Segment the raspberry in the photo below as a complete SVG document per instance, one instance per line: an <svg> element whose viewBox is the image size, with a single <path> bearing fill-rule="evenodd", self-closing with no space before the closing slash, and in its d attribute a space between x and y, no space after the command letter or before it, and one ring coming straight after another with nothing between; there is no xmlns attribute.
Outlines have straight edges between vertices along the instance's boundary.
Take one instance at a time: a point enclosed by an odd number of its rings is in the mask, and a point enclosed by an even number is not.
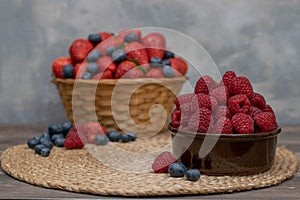
<svg viewBox="0 0 300 200"><path fill-rule="evenodd" d="M222 80L223 84L228 88L231 84L233 78L237 77L236 76L235 72L231 71L228 71L223 75Z"/></svg>
<svg viewBox="0 0 300 200"><path fill-rule="evenodd" d="M266 105L265 109L261 110L264 112L272 112L275 116L275 114L271 106L270 105Z"/></svg>
<svg viewBox="0 0 300 200"><path fill-rule="evenodd" d="M191 103L184 103L186 104L182 104L180 108L181 114L182 117L187 116L187 117L192 116L193 113L197 112L198 109L197 104Z"/></svg>
<svg viewBox="0 0 300 200"><path fill-rule="evenodd" d="M210 95L215 97L218 103L218 104L222 105L226 105L227 104L227 100L229 97L229 93L227 88L223 86L220 86L220 87L213 89L210 93Z"/></svg>
<svg viewBox="0 0 300 200"><path fill-rule="evenodd" d="M180 121L181 115L181 114L180 110L176 109L172 112L171 117L171 121Z"/></svg>
<svg viewBox="0 0 300 200"><path fill-rule="evenodd" d="M68 149L75 149L79 148L79 149L84 147L84 144L79 135L80 133L79 129L75 127L71 128L71 129L66 136L64 143L64 147Z"/></svg>
<svg viewBox="0 0 300 200"><path fill-rule="evenodd" d="M247 78L243 76L241 76L233 78L231 83L229 87L229 91L231 95L241 94L245 94L249 99L251 99L253 95L253 90L252 86L250 82Z"/></svg>
<svg viewBox="0 0 300 200"><path fill-rule="evenodd" d="M181 104L187 103L191 102L194 96L194 94L186 94L184 95L178 96L175 100L174 102L176 106L176 108L177 108L179 109Z"/></svg>
<svg viewBox="0 0 300 200"><path fill-rule="evenodd" d="M254 120L254 117L258 114L262 112L262 110L254 106L251 106L248 113Z"/></svg>
<svg viewBox="0 0 300 200"><path fill-rule="evenodd" d="M254 92L253 96L250 101L251 101L251 105L252 105L258 108L263 109L266 107L266 102L264 98L261 94L255 93Z"/></svg>
<svg viewBox="0 0 300 200"><path fill-rule="evenodd" d="M241 134L249 134L254 132L254 120L248 115L244 113L237 113L232 117L231 121L233 128L234 129L236 133Z"/></svg>
<svg viewBox="0 0 300 200"><path fill-rule="evenodd" d="M193 131L199 130L197 131L201 133L205 133L207 132L210 125L211 119L212 119L211 112L210 110L204 107L200 108L199 107L199 112L195 112L191 117L189 121L188 128L188 130Z"/></svg>
<svg viewBox="0 0 300 200"><path fill-rule="evenodd" d="M275 130L277 127L276 117L275 117L274 113L270 112L262 112L258 114L254 117L255 124L259 132L269 132Z"/></svg>
<svg viewBox="0 0 300 200"><path fill-rule="evenodd" d="M233 130L232 132L232 125L230 119L225 117L222 117L216 122L215 127L215 133L222 134L232 134Z"/></svg>
<svg viewBox="0 0 300 200"><path fill-rule="evenodd" d="M200 93L201 94L196 94L193 99L192 102L196 102L196 105L197 103L199 108L205 107L209 109L210 110L214 109L216 108L218 104L216 98L212 96L210 96L206 94Z"/></svg>
<svg viewBox="0 0 300 200"><path fill-rule="evenodd" d="M180 126L180 121L171 121L171 123L172 127L177 128Z"/></svg>
<svg viewBox="0 0 300 200"><path fill-rule="evenodd" d="M157 156L152 164L152 168L155 173L166 173L168 172L168 168L171 164L176 162L176 158L169 152L166 151Z"/></svg>
<svg viewBox="0 0 300 200"><path fill-rule="evenodd" d="M247 113L249 110L251 105L249 100L246 95L240 94L233 96L229 98L228 103L228 107L232 114L241 113Z"/></svg>
<svg viewBox="0 0 300 200"><path fill-rule="evenodd" d="M224 117L231 119L232 115L231 117L231 112L229 110L227 106L221 105L222 106L218 106L218 107L215 111L213 115L213 116L216 122L219 118Z"/></svg>
<svg viewBox="0 0 300 200"><path fill-rule="evenodd" d="M204 76L203 76L197 81L194 91L195 94L203 93L205 94L209 94L209 90L212 90L216 85L217 84L210 76L206 75Z"/></svg>
<svg viewBox="0 0 300 200"><path fill-rule="evenodd" d="M190 116L186 115L185 116L181 116L180 127L180 128L184 128L188 126L190 118Z"/></svg>
<svg viewBox="0 0 300 200"><path fill-rule="evenodd" d="M94 143L95 141L96 136L102 134L106 134L107 132L106 128L102 126L97 122L88 122L83 125L83 131L85 135L87 138L88 143Z"/></svg>

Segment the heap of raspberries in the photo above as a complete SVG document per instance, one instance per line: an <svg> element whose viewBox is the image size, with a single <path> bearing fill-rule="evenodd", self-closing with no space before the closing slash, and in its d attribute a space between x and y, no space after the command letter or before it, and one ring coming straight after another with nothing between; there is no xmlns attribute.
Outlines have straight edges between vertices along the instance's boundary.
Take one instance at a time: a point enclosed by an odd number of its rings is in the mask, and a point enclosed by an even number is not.
<svg viewBox="0 0 300 200"><path fill-rule="evenodd" d="M275 115L271 106L267 104L265 98L261 94L254 92L251 84L247 77L243 76L238 76L232 71L227 71L223 76L219 84L209 76L202 76L197 82L194 91L195 93L182 95L176 98L175 103L176 107L171 116L171 126L178 129L185 131L204 133L229 134L246 134L268 132L275 130L278 127Z"/></svg>

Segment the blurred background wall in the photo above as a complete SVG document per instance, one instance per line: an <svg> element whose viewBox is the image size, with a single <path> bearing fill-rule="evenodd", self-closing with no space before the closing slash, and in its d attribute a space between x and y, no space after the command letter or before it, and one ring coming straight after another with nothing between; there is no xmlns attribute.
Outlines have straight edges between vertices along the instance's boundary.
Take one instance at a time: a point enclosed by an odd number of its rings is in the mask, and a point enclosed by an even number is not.
<svg viewBox="0 0 300 200"><path fill-rule="evenodd" d="M268 101L274 108L280 124L299 124L300 113L300 0L283 1L277 0L222 0L218 1L200 0L181 1L177 0L153 0L149 1L127 0L42 0L0 0L0 7L0 114L0 123L16 123L29 124L59 122L67 120L60 100L54 85L50 84L51 64L54 59L63 55L67 55L69 45L76 37L86 37L89 33L101 31L109 31L116 32L126 29L148 26L163 27L179 31L190 36L204 46L216 63L221 72L231 69L250 78L256 91L263 93Z"/></svg>

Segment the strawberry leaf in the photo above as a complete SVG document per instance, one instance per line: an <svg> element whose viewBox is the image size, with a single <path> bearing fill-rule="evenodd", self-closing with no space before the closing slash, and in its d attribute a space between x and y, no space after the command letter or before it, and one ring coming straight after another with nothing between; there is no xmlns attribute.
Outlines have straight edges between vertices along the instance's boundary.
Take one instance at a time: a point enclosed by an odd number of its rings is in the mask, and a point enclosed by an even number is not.
<svg viewBox="0 0 300 200"><path fill-rule="evenodd" d="M142 71L145 76L147 73L147 69L145 69L145 68L141 66L137 66L138 69Z"/></svg>

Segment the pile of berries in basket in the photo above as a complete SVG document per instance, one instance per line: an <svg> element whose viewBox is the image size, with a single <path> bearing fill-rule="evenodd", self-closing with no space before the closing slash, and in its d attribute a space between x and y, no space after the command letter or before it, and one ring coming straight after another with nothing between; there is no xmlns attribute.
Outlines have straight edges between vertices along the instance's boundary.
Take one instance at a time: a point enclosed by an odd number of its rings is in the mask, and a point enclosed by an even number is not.
<svg viewBox="0 0 300 200"><path fill-rule="evenodd" d="M113 33L103 32L90 34L87 39L81 38L74 40L69 48L69 57L62 57L58 58L53 62L52 67L53 75L57 78L97 79L117 79L124 78L128 79L143 78L169 78L183 76L186 74L188 66L186 62L181 57L176 57L174 53L166 49L166 38L161 34L156 32L150 33L142 38L141 30L127 30L115 35Z"/></svg>
<svg viewBox="0 0 300 200"><path fill-rule="evenodd" d="M267 104L264 96L253 91L253 87L247 77L243 76L238 76L232 71L227 71L223 76L219 84L209 76L203 76L197 81L193 94L187 94L177 97L175 101L176 108L171 115L171 126L180 130L185 131L204 133L231 134L249 134L253 133L270 132L278 128L275 115L271 106Z"/></svg>

